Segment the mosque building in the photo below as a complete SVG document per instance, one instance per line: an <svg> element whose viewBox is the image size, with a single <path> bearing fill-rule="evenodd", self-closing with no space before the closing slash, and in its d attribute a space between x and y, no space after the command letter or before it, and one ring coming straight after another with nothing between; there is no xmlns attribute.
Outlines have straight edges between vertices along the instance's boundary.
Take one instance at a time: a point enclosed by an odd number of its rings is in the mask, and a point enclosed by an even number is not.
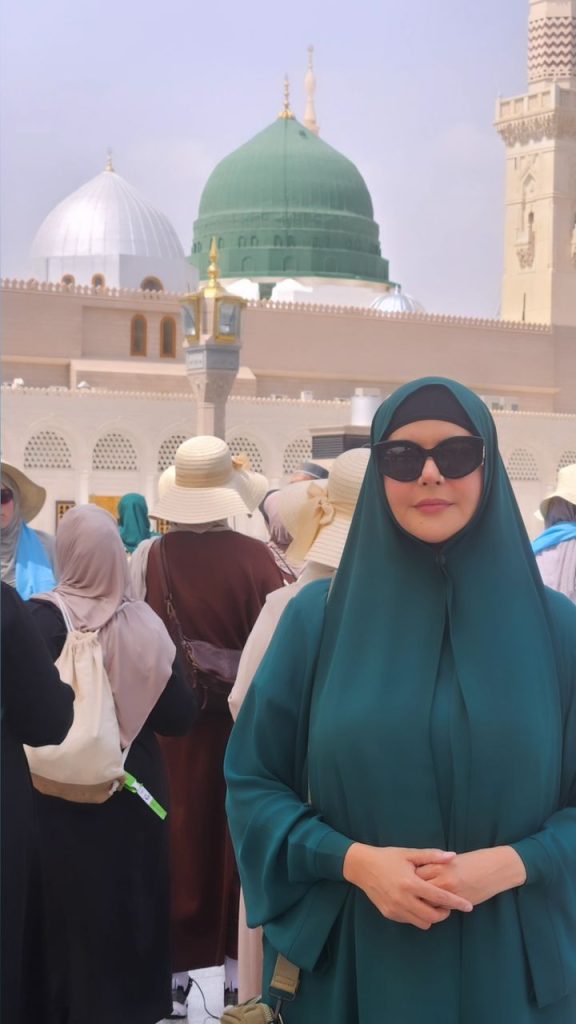
<svg viewBox="0 0 576 1024"><path fill-rule="evenodd" d="M181 243L171 223L114 170L110 153L104 170L62 201L50 212L40 227L32 244L31 261L33 275L38 281L59 282L66 285L90 285L97 288L119 288L182 292L195 277L190 272Z"/></svg>
<svg viewBox="0 0 576 1024"><path fill-rule="evenodd" d="M401 382L430 373L455 377L481 394L495 413L504 457L531 534L540 529L532 514L544 492L554 484L558 467L576 461L576 0L530 0L529 86L526 95L498 100L496 126L506 151L505 264L500 321L430 315L390 279L368 188L357 167L320 137L314 106L314 73L309 53L306 112L301 123L293 114L287 92L279 118L219 163L206 182L194 227L189 260L170 222L117 173L110 158L104 170L55 207L38 230L33 246L30 280L2 282L4 325L2 416L5 459L20 466L47 489L48 500L35 525L51 531L65 506L91 498L105 503L126 492L141 491L153 505L158 474L172 462L177 445L196 431L197 406L186 376L181 319L181 299L206 281L212 238L223 288L247 300L242 315L240 366L226 409L226 436L235 452L246 451L254 467L277 481L311 452L312 434L346 430L364 400L386 395Z"/></svg>
<svg viewBox="0 0 576 1024"><path fill-rule="evenodd" d="M274 122L219 163L204 186L194 231L191 261L198 269L201 280L205 280L212 237L217 239L221 279L230 290L251 299L293 300L365 306L390 289L388 261L381 256L378 225L374 222L372 199L363 177L352 162L319 137L313 100L315 85L311 46L306 77L307 107L303 124L297 120L290 107L288 83L285 79L284 107Z"/></svg>

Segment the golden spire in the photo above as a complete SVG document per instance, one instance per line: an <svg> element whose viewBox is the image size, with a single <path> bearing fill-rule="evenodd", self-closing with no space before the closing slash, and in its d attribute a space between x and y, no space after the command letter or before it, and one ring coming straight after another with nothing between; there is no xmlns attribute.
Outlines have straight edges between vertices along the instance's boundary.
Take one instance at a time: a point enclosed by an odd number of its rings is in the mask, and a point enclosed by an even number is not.
<svg viewBox="0 0 576 1024"><path fill-rule="evenodd" d="M208 279L208 283L202 290L205 297L212 298L224 294L225 292L220 283L219 278L220 270L218 264L218 251L216 239L214 236L212 240L209 253L209 263L207 273Z"/></svg>
<svg viewBox="0 0 576 1024"><path fill-rule="evenodd" d="M283 110L279 113L278 118L285 120L294 119L294 115L290 108L290 88L288 75L286 74L284 78L284 101Z"/></svg>
<svg viewBox="0 0 576 1024"><path fill-rule="evenodd" d="M316 89L316 79L314 74L313 61L314 48L311 44L308 48L308 65L305 77L306 103L304 118L304 125L312 132L317 135L319 134L319 126L316 119L316 115L314 103L314 96Z"/></svg>
<svg viewBox="0 0 576 1024"><path fill-rule="evenodd" d="M112 172L114 171L112 160L112 150L109 148L107 152L107 160L105 170Z"/></svg>

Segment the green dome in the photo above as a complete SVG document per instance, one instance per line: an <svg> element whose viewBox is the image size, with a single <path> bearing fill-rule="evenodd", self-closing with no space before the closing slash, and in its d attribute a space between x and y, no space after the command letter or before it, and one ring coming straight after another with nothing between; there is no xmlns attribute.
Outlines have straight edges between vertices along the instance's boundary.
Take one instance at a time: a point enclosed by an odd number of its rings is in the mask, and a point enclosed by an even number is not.
<svg viewBox="0 0 576 1024"><path fill-rule="evenodd" d="M288 276L354 279L387 283L389 263L381 257L378 224L374 221L371 197L363 178L353 163L293 118L280 118L219 163L208 179L201 198L198 218L195 223L191 262L198 268L201 280L206 278L211 239L217 238L221 278L253 277L273 280Z"/></svg>

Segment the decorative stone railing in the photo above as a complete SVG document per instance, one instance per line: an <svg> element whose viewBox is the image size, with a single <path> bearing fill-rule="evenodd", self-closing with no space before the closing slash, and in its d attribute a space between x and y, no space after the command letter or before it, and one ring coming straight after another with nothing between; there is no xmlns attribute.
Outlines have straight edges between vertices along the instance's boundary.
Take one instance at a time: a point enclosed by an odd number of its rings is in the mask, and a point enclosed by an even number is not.
<svg viewBox="0 0 576 1024"><path fill-rule="evenodd" d="M345 315L381 321L407 322L443 326L458 326L498 330L504 329L521 332L544 333L552 333L552 326L544 324L528 324L522 322L483 318L472 318L454 315L431 314L420 312L397 312L391 313L364 307L354 307L308 303L278 302L253 300L247 303L248 309L269 310L294 313L309 313L316 315L341 316Z"/></svg>
<svg viewBox="0 0 576 1024"><path fill-rule="evenodd" d="M0 287L7 290L38 292L56 294L67 294L79 296L98 296L115 299L137 298L155 302L182 298L181 293L166 291L156 291L148 290L111 288L106 286L98 287L90 285L83 285L48 282L41 282L33 278L25 280L4 278L0 282Z"/></svg>

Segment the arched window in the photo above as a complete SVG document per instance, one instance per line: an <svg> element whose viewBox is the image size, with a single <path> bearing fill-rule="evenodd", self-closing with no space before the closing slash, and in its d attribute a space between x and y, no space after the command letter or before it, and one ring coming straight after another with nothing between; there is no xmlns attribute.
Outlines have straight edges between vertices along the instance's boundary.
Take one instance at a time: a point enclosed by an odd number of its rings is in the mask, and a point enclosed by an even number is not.
<svg viewBox="0 0 576 1024"><path fill-rule="evenodd" d="M255 472L262 473L263 469L263 461L262 454L257 444L250 439L244 436L238 436L228 439L227 443L233 456L239 456L244 455L248 458L250 465L250 469Z"/></svg>
<svg viewBox="0 0 576 1024"><path fill-rule="evenodd" d="M223 248L224 248L224 239L221 237L218 238L217 246L219 250Z"/></svg>
<svg viewBox="0 0 576 1024"><path fill-rule="evenodd" d="M97 471L137 471L139 467L137 454L133 444L129 438L117 432L110 432L99 439L95 444L92 454L92 470Z"/></svg>
<svg viewBox="0 0 576 1024"><path fill-rule="evenodd" d="M244 272L249 271L253 269L253 259L250 257L244 257L241 262L241 270Z"/></svg>
<svg viewBox="0 0 576 1024"><path fill-rule="evenodd" d="M93 287L98 288L105 287L105 278L103 274L93 274L91 283Z"/></svg>
<svg viewBox="0 0 576 1024"><path fill-rule="evenodd" d="M238 246L241 247L245 247L246 245L246 239L243 235L239 237L238 242Z"/></svg>
<svg viewBox="0 0 576 1024"><path fill-rule="evenodd" d="M274 239L274 246L276 247L280 247L283 245L283 241L281 236L275 234Z"/></svg>
<svg viewBox="0 0 576 1024"><path fill-rule="evenodd" d="M159 448L157 466L158 473L161 473L174 463L176 451L182 443L188 439L187 435L181 434L172 435L163 441Z"/></svg>
<svg viewBox="0 0 576 1024"><path fill-rule="evenodd" d="M253 235L250 240L250 244L253 248L258 246L258 240L257 236Z"/></svg>
<svg viewBox="0 0 576 1024"><path fill-rule="evenodd" d="M136 315L132 317L131 326L131 331L130 354L133 356L147 356L147 323L145 317L140 315Z"/></svg>
<svg viewBox="0 0 576 1024"><path fill-rule="evenodd" d="M511 480L517 482L535 482L539 480L539 474L536 461L532 453L525 449L520 448L513 451L507 463L507 471Z"/></svg>
<svg viewBox="0 0 576 1024"><path fill-rule="evenodd" d="M576 464L576 450L565 450L561 456L558 464L557 471L559 471L564 468L568 466Z"/></svg>
<svg viewBox="0 0 576 1024"><path fill-rule="evenodd" d="M283 454L283 473L289 474L295 471L303 461L309 460L312 456L312 445L309 437L300 437L293 440L287 444Z"/></svg>
<svg viewBox="0 0 576 1024"><path fill-rule="evenodd" d="M23 462L25 469L54 469L67 470L72 469L72 456L70 448L65 438L54 430L43 430L33 435L26 443Z"/></svg>
<svg viewBox="0 0 576 1024"><path fill-rule="evenodd" d="M74 275L69 274L65 274L62 278L62 284L67 285L74 285L75 283L75 279Z"/></svg>
<svg viewBox="0 0 576 1024"><path fill-rule="evenodd" d="M157 277L149 276L143 279L140 286L141 290L146 291L163 291L163 284Z"/></svg>
<svg viewBox="0 0 576 1024"><path fill-rule="evenodd" d="M288 235L287 240L287 246L290 247L294 247L295 245L295 240L294 236L290 235Z"/></svg>
<svg viewBox="0 0 576 1024"><path fill-rule="evenodd" d="M167 316L162 319L160 326L160 356L163 358L175 358L176 354L176 323L173 317Z"/></svg>

